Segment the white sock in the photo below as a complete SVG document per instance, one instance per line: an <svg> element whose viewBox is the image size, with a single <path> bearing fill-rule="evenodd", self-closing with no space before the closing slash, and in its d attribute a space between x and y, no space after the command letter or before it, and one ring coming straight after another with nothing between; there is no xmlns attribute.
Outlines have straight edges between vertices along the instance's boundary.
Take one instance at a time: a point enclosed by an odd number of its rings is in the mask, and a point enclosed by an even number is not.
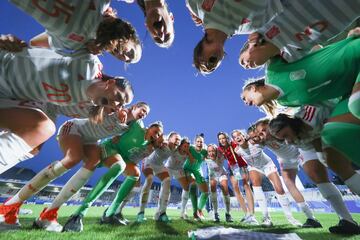
<svg viewBox="0 0 360 240"><path fill-rule="evenodd" d="M308 204L306 203L308 202L299 202L301 203L297 203L298 207L302 210L308 219L315 219L315 218L312 211L311 210Z"/></svg>
<svg viewBox="0 0 360 240"><path fill-rule="evenodd" d="M276 193L278 201L280 204L286 217L289 218L293 218L290 206L290 202L286 194L281 194L283 195L277 194Z"/></svg>
<svg viewBox="0 0 360 240"><path fill-rule="evenodd" d="M340 192L333 183L320 183L322 184L317 184L319 190L323 197L328 201L329 201L332 207L340 218L354 223L354 221L351 216L343 200Z"/></svg>
<svg viewBox="0 0 360 240"><path fill-rule="evenodd" d="M90 178L94 172L82 167L72 176L64 186L60 192L56 197L52 203L48 210L61 207L61 205L67 201L75 194L81 189Z"/></svg>
<svg viewBox="0 0 360 240"><path fill-rule="evenodd" d="M227 195L223 195L223 198L224 200L226 213L230 213L230 196L229 194Z"/></svg>
<svg viewBox="0 0 360 240"><path fill-rule="evenodd" d="M115 214L117 214L121 212L122 212L122 210L126 205L135 195L136 194L140 192L141 190L141 188L137 186L138 187L134 187L131 191L125 198L121 203L118 209L117 209Z"/></svg>
<svg viewBox="0 0 360 240"><path fill-rule="evenodd" d="M153 175L148 175L150 176L146 177L143 185L141 190L140 201L140 212L144 212L145 210L146 204L147 206L149 194L153 180Z"/></svg>
<svg viewBox="0 0 360 240"><path fill-rule="evenodd" d="M211 202L213 206L214 213L218 213L218 205L217 196L217 192L211 192L210 195Z"/></svg>
<svg viewBox="0 0 360 240"><path fill-rule="evenodd" d="M181 214L185 213L186 209L186 207L189 197L189 191L185 191L183 188L182 192L181 201L182 199L181 204Z"/></svg>
<svg viewBox="0 0 360 240"><path fill-rule="evenodd" d="M170 193L171 180L170 177L167 177L162 181L161 186L159 197L159 202L158 209L159 213L165 213L166 211L169 199Z"/></svg>
<svg viewBox="0 0 360 240"><path fill-rule="evenodd" d="M34 177L16 194L14 199L20 199L21 201L22 202L26 200L33 195L40 191L50 182L56 178L60 176L68 170L63 166L61 162L57 161L55 161L47 167L42 170ZM11 198L6 204L7 205L14 203Z"/></svg>
<svg viewBox="0 0 360 240"><path fill-rule="evenodd" d="M261 186L259 187L253 187L254 199L256 201L257 201L262 212L264 217L269 217L268 209L267 206L267 202L266 197Z"/></svg>
<svg viewBox="0 0 360 240"><path fill-rule="evenodd" d="M6 131L5 131L0 134L0 174L11 168L21 161L20 159L21 159L33 149L33 148L26 143L23 139L14 133Z"/></svg>
<svg viewBox="0 0 360 240"><path fill-rule="evenodd" d="M345 183L353 193L358 194L356 195L360 196L360 175L359 173L355 173L355 174L345 181Z"/></svg>

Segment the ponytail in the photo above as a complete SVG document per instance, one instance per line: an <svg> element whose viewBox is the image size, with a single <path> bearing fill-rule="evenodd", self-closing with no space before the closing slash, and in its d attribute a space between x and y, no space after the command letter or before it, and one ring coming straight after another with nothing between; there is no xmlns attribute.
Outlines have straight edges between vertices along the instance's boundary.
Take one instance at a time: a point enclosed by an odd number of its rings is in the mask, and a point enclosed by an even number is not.
<svg viewBox="0 0 360 240"><path fill-rule="evenodd" d="M104 118L104 112L105 108L106 107L97 105L98 106L90 106L89 109L89 119L92 123L97 124L101 124L103 122Z"/></svg>

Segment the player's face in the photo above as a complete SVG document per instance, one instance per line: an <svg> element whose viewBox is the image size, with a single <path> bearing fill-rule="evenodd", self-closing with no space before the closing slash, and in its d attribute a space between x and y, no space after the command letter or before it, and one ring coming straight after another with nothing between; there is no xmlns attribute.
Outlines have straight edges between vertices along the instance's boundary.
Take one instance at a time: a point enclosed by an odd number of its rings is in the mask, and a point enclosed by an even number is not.
<svg viewBox="0 0 360 240"><path fill-rule="evenodd" d="M197 137L195 143L196 148L201 149L203 148L204 140L202 137Z"/></svg>
<svg viewBox="0 0 360 240"><path fill-rule="evenodd" d="M136 63L141 59L142 53L142 49L140 45L131 40L130 40L125 43L119 43L119 45L116 50L111 51L112 56L113 55L120 60L121 60L128 63Z"/></svg>
<svg viewBox="0 0 360 240"><path fill-rule="evenodd" d="M177 147L180 145L181 139L180 135L176 134L174 134L170 137L172 138L169 138L169 142L173 144Z"/></svg>
<svg viewBox="0 0 360 240"><path fill-rule="evenodd" d="M286 142L290 144L294 144L297 140L297 138L296 134L289 126L285 127L278 132L276 133L275 137L281 140L285 140Z"/></svg>
<svg viewBox="0 0 360 240"><path fill-rule="evenodd" d="M216 70L221 63L222 60L224 56L224 49L223 44L217 41L215 41L208 35L211 35L207 33L206 35L205 33L204 39L202 42L202 50L201 54L199 58L200 65L204 65L208 72L212 72Z"/></svg>
<svg viewBox="0 0 360 240"><path fill-rule="evenodd" d="M262 53L261 49L257 46L254 46L253 48L245 50L240 56L239 59L239 63L243 68L248 69L255 69L260 67L269 59L265 59L265 57Z"/></svg>
<svg viewBox="0 0 360 240"><path fill-rule="evenodd" d="M255 131L250 131L249 134L249 142L252 144L256 144L260 143L260 138L256 133Z"/></svg>
<svg viewBox="0 0 360 240"><path fill-rule="evenodd" d="M152 9L149 13L147 13L146 25L154 41L161 47L169 47L172 45L174 38L175 33L174 32L174 19L172 13L168 11L169 10L165 7L161 8L156 8Z"/></svg>
<svg viewBox="0 0 360 240"><path fill-rule="evenodd" d="M149 112L149 108L146 106L142 106L140 107L136 107L134 108L132 113L134 117L136 120L143 119L147 116Z"/></svg>
<svg viewBox="0 0 360 240"><path fill-rule="evenodd" d="M189 149L190 145L191 144L185 142L185 144L184 142L181 146L180 144L178 151L181 152L179 153L183 155L187 153Z"/></svg>
<svg viewBox="0 0 360 240"><path fill-rule="evenodd" d="M262 142L266 141L269 136L268 127L268 125L266 124L260 124L256 127L256 131L259 138L261 142Z"/></svg>
<svg viewBox="0 0 360 240"><path fill-rule="evenodd" d="M240 143L238 144L242 144L246 141L244 136L239 132L234 132L232 135L232 137L234 141Z"/></svg>
<svg viewBox="0 0 360 240"><path fill-rule="evenodd" d="M251 106L253 105L260 106L266 102L264 97L261 91L261 87L256 88L255 86L251 86L249 89L245 89L242 94L241 97L245 104Z"/></svg>
<svg viewBox="0 0 360 240"><path fill-rule="evenodd" d="M226 146L227 144L227 139L225 135L224 134L220 134L218 137L218 140L221 146Z"/></svg>
<svg viewBox="0 0 360 240"><path fill-rule="evenodd" d="M216 157L217 152L215 148L213 146L209 146L207 149L209 158L211 159L215 159Z"/></svg>
<svg viewBox="0 0 360 240"><path fill-rule="evenodd" d="M161 139L163 134L163 129L161 127L155 126L148 129L148 134L151 142L156 143L162 142L161 141L160 137Z"/></svg>

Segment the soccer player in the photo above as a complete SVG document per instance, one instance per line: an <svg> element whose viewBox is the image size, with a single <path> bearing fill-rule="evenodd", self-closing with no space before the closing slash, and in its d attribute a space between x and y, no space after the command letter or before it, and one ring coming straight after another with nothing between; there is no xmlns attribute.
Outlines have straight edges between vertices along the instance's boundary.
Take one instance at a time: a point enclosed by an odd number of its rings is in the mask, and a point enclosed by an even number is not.
<svg viewBox="0 0 360 240"><path fill-rule="evenodd" d="M153 181L153 176L156 175L161 181L161 186L158 207L157 211L155 215L155 220L166 222L170 221L166 214L166 210L170 193L170 185L171 181L169 173L167 169L164 165L164 161L168 159L177 149L177 147L180 145L181 137L177 132L171 132L168 136L167 141L164 141L162 145L151 153L151 155L144 159L142 172L143 172L145 177L145 181L143 185L141 190L140 201L140 210L137 216L137 222L142 222L145 220L144 213L146 205L148 201L149 192Z"/></svg>
<svg viewBox="0 0 360 240"><path fill-rule="evenodd" d="M269 122L269 132L278 139L285 140L289 143L297 146L305 161L304 168L307 172L312 180L316 183L323 197L329 201L340 219L339 224L335 226L330 227L329 231L333 233L346 234L360 234L360 228L352 218L342 199L341 194L337 188L329 181L327 174L326 167L321 163L325 162L324 155L321 154L322 146L320 136L325 120L329 118L330 111L326 105L319 105L315 106L303 106L295 115L295 117L290 117L284 114L280 114ZM341 161L334 170L343 178L351 191L359 194L359 188L357 183L360 175L353 170L349 161Z"/></svg>
<svg viewBox="0 0 360 240"><path fill-rule="evenodd" d="M228 135L224 132L220 132L217 134L218 142L218 149L224 156L227 159L230 179L232 185L237 199L245 215L241 220L241 222L250 223L248 224L259 225L254 215L254 203L253 194L250 187L249 182L249 174L247 170L247 164L245 160L239 155L235 151L237 144L229 139ZM242 179L243 186L245 193L247 201L247 206L242 195L239 188L238 181Z"/></svg>
<svg viewBox="0 0 360 240"><path fill-rule="evenodd" d="M359 17L360 1L339 1L335 0L327 1L313 1L310 3L302 1L287 1L285 2L276 0L272 1L229 1L199 0L187 0L187 6L193 16L196 20L196 24L202 24L205 29L205 35L200 41L194 49L193 60L195 67L202 73L207 74L213 72L220 64L224 56L224 45L227 39L236 34L247 34L257 31L270 42L273 41L275 47L287 61L291 62L297 60L306 55L313 46L319 43L323 43L345 30L348 26ZM332 14L335 12L342 12L342 19ZM269 57L273 54L271 50ZM251 43L251 48L255 44Z"/></svg>
<svg viewBox="0 0 360 240"><path fill-rule="evenodd" d="M232 218L230 214L230 197L228 189L228 180L226 171L223 165L224 160L224 156L220 152L215 144L209 144L207 148L208 156L205 160L209 171L210 185L210 196L213 207L214 214L213 218L214 222L220 222L218 211L218 205L217 194L216 187L219 183L222 191L225 207L226 213L225 211L225 216L226 222L233 222Z"/></svg>
<svg viewBox="0 0 360 240"><path fill-rule="evenodd" d="M101 223L106 224L127 225L116 217L115 213L123 199L127 196L138 180L140 176L140 171L137 164L146 157L150 155L153 150L161 145L163 127L160 122L153 123L148 128L144 128L142 121L139 120L132 123L128 131L122 135L108 140L100 144L98 151L91 155L89 162L99 158L105 166L109 167L109 171L101 178L83 202L83 203L70 218L63 227L63 231L71 231L80 232L84 229L82 220L86 214L89 208L95 200L99 198L102 194L114 181L121 173L125 171L126 177L110 207L106 209L101 219Z"/></svg>
<svg viewBox="0 0 360 240"><path fill-rule="evenodd" d="M299 166L301 163L306 173L307 171L315 172L316 170L309 165L300 154L298 148L293 145L286 144L285 142L278 140L271 135L268 130L268 126L270 119L267 118L258 120L255 124L255 130L259 137L259 143L271 150L276 156L281 168L281 174L283 178L285 184L290 193L293 198L297 203L298 207L303 211L307 218L306 222L301 226L304 228L318 228L323 226L315 219L314 215L299 189L297 187L295 182Z"/></svg>
<svg viewBox="0 0 360 240"><path fill-rule="evenodd" d="M235 130L231 133L233 140L239 145L235 150L237 154L241 155L247 162L249 166L249 174L253 185L254 195L256 202L257 200L263 214L263 218L262 225L269 227L273 225L271 221L270 216L267 209L267 201L264 193L261 186L262 180L262 175L265 175L271 182L276 193L277 198L284 212L285 216L289 223L295 226L301 226L300 222L299 222L292 216L289 199L287 197L283 189L280 178L278 174L277 169L270 157L265 154L260 146L252 139L252 130L249 130L247 134L244 130Z"/></svg>
<svg viewBox="0 0 360 240"><path fill-rule="evenodd" d="M92 1L77 1L51 0L45 1L15 0L11 0L11 2L34 18L46 29L46 33L41 34L30 41L32 46L52 48L66 54L70 52L74 54L84 49L94 54L99 54L105 50L120 60L131 63L135 63L140 60L142 52L140 41L137 36L136 31L130 23L117 18L116 14L110 6L110 1L106 0Z"/></svg>

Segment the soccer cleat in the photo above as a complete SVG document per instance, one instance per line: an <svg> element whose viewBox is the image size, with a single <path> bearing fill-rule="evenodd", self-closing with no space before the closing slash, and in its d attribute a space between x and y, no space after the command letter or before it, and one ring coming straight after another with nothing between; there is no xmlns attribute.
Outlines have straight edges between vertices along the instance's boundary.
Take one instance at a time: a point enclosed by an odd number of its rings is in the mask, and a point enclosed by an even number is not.
<svg viewBox="0 0 360 240"><path fill-rule="evenodd" d="M308 218L304 224L303 223L302 228L322 228L322 227L321 223L317 220L316 219L312 219Z"/></svg>
<svg viewBox="0 0 360 240"><path fill-rule="evenodd" d="M358 225L358 224L348 221L344 219L341 219L337 225L335 226L330 227L329 230L331 233L338 234L350 234L348 235L360 234L360 228Z"/></svg>
<svg viewBox="0 0 360 240"><path fill-rule="evenodd" d="M230 222L230 223L234 222L233 218L232 217L229 213L225 213L225 218L226 222Z"/></svg>
<svg viewBox="0 0 360 240"><path fill-rule="evenodd" d="M144 212L140 212L137 214L136 221L136 222L141 223L146 221L147 220L144 215Z"/></svg>
<svg viewBox="0 0 360 240"><path fill-rule="evenodd" d="M205 220L205 218L203 212L201 210L197 210L197 214L198 216L201 220Z"/></svg>
<svg viewBox="0 0 360 240"><path fill-rule="evenodd" d="M33 225L34 227L43 229L47 231L54 232L61 232L63 227L59 224L57 220L58 214L58 208L50 209L52 210L47 210L47 208L44 208L39 217L39 218L34 221Z"/></svg>
<svg viewBox="0 0 360 240"><path fill-rule="evenodd" d="M100 223L102 224L117 225L122 226L126 226L127 224L123 221L118 218L115 215L107 216L106 215L107 208L104 212L102 217L101 218Z"/></svg>
<svg viewBox="0 0 360 240"><path fill-rule="evenodd" d="M262 226L269 227L273 226L273 224L270 218L271 217L264 217L261 224Z"/></svg>
<svg viewBox="0 0 360 240"><path fill-rule="evenodd" d="M63 232L82 232L83 230L83 216L81 215L72 215L68 220L63 227Z"/></svg>
<svg viewBox="0 0 360 240"><path fill-rule="evenodd" d="M184 220L187 220L189 218L187 214L188 213L183 212L183 214L182 212L180 218Z"/></svg>
<svg viewBox="0 0 360 240"><path fill-rule="evenodd" d="M18 216L20 208L22 204L23 203L13 203L15 204L5 205L4 204L0 206L0 230L11 230L18 229L22 226L21 225L19 222Z"/></svg>
<svg viewBox="0 0 360 240"><path fill-rule="evenodd" d="M128 224L131 222L123 216L121 212L118 213L114 215L116 217L127 224Z"/></svg>
<svg viewBox="0 0 360 240"><path fill-rule="evenodd" d="M246 214L240 221L242 223L246 222L246 221L249 216L249 215Z"/></svg>
<svg viewBox="0 0 360 240"><path fill-rule="evenodd" d="M219 223L220 221L219 214L218 213L214 213L213 221L216 223Z"/></svg>
<svg viewBox="0 0 360 240"><path fill-rule="evenodd" d="M167 223L171 221L171 220L167 215L165 211L164 213L160 214L158 218L157 217L156 221Z"/></svg>
<svg viewBox="0 0 360 240"><path fill-rule="evenodd" d="M296 227L302 227L302 225L298 220L293 217L287 217L287 221L292 225Z"/></svg>
<svg viewBox="0 0 360 240"><path fill-rule="evenodd" d="M193 215L193 220L196 221L201 222L202 221L200 217L198 216L198 212L195 212Z"/></svg>
<svg viewBox="0 0 360 240"><path fill-rule="evenodd" d="M254 215L248 215L247 219L243 222L250 225L255 225L253 226L259 225L259 224Z"/></svg>

